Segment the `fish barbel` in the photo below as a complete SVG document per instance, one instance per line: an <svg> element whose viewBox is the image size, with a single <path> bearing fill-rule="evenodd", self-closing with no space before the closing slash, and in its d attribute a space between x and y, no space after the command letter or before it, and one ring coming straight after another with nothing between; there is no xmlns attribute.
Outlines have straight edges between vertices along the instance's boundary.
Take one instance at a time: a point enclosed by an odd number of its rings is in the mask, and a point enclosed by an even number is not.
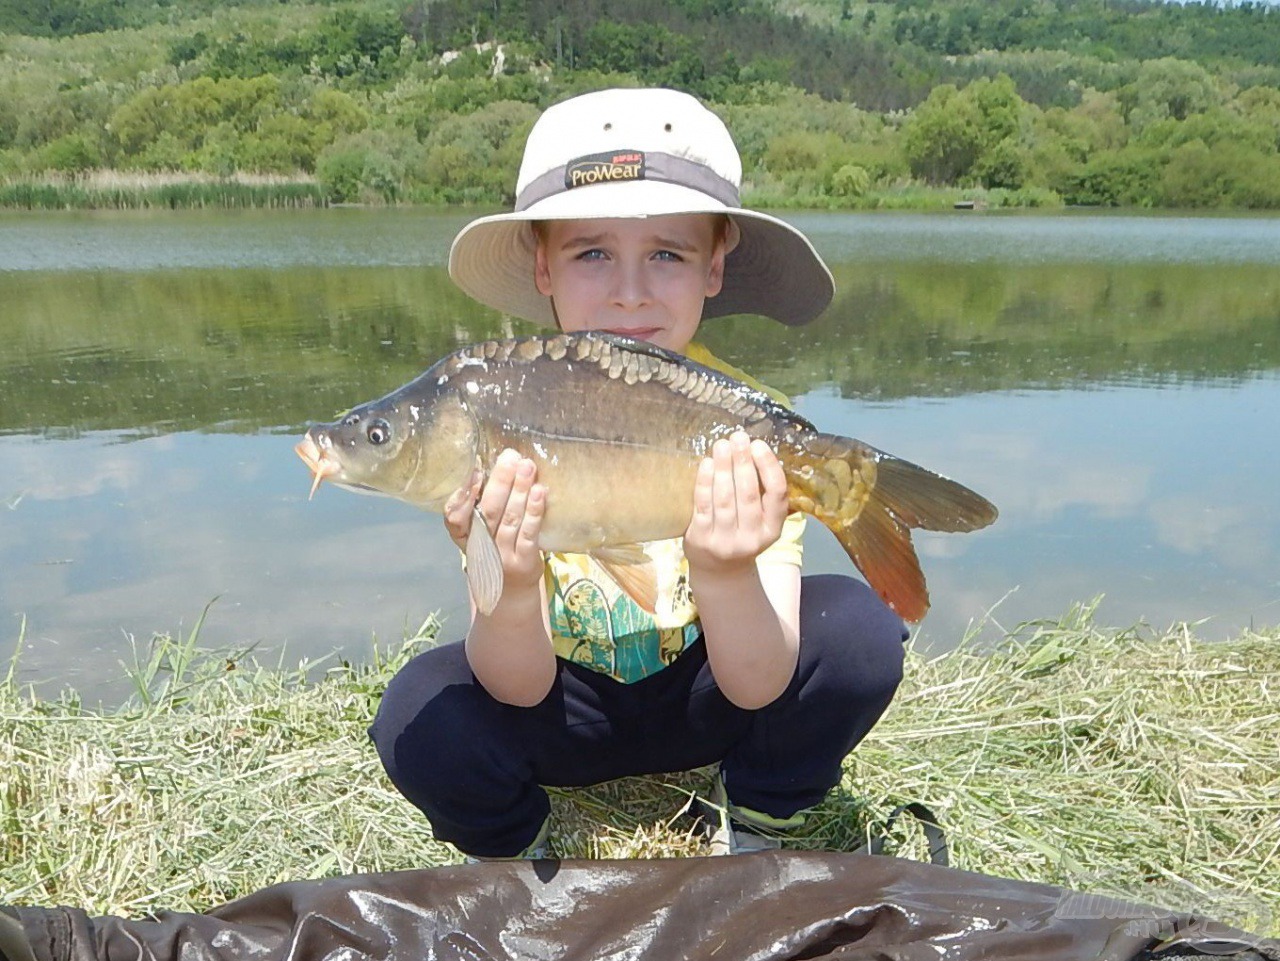
<svg viewBox="0 0 1280 961"><path fill-rule="evenodd" d="M439 513L452 492L469 485L476 469L485 477L503 448L512 448L537 463L537 480L549 491L538 543L541 550L593 554L637 601L651 610L656 591L640 543L683 535L691 519L696 470L715 442L739 429L770 444L787 476L790 509L811 514L830 529L875 591L902 618L916 622L928 611L928 591L911 541L910 528L957 532L987 527L998 515L991 502L958 483L848 437L822 433L801 416L740 381L653 345L607 334L580 333L483 342L449 354L417 378L380 399L357 406L337 421L311 427L295 450L313 471L312 494L324 479L358 491L384 494ZM491 612L501 593L501 565L492 536L482 519L472 524L467 549L467 576L479 610Z"/></svg>

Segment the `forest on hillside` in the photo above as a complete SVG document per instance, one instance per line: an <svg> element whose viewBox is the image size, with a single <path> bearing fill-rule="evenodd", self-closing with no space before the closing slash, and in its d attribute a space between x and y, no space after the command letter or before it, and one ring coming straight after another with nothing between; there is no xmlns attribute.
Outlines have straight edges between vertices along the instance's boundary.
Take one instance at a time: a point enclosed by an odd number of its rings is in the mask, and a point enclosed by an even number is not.
<svg viewBox="0 0 1280 961"><path fill-rule="evenodd" d="M726 119L743 153L750 202L772 206L928 206L964 196L996 204L1280 208L1280 8L1262 3L1162 3L1146 0L806 0L789 7L773 0L408 0L321 2L179 0L0 0L0 203L66 203L84 184L178 175L218 180L259 176L312 184L318 202L509 203L523 138L540 109L575 92L607 85L661 84L695 92Z"/></svg>

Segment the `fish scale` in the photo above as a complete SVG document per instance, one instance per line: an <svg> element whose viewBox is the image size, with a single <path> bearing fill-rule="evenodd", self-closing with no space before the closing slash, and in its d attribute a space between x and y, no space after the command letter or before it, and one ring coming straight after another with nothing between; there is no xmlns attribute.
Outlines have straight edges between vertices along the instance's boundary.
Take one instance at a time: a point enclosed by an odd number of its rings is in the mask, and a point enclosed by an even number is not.
<svg viewBox="0 0 1280 961"><path fill-rule="evenodd" d="M683 396L701 403L717 406L750 422L762 420L771 415L783 416L811 430L816 429L800 416L776 403L773 399L718 371L694 364L681 356L640 342L618 338L626 349L615 349L608 335L558 335L503 341L489 341L458 351L443 362L443 376L452 377L465 370L471 361L480 360L502 363L531 363L546 358L557 361L572 351L574 359L594 363L613 380L621 378L628 385L656 380ZM761 410L761 401L775 409Z"/></svg>

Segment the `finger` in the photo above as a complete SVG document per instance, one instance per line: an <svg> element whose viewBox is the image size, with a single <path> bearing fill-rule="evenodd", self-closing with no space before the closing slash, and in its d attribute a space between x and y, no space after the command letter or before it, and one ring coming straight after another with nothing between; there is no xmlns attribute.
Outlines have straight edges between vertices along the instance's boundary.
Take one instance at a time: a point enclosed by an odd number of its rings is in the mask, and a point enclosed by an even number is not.
<svg viewBox="0 0 1280 961"><path fill-rule="evenodd" d="M708 522L713 514L713 486L715 474L715 463L711 457L704 457L701 461L695 478L694 495L694 522Z"/></svg>
<svg viewBox="0 0 1280 961"><path fill-rule="evenodd" d="M764 441L755 440L750 447L763 491L761 499L766 530L775 536L781 533L782 526L790 508L786 474L778 457Z"/></svg>
<svg viewBox="0 0 1280 961"><path fill-rule="evenodd" d="M443 512L447 518L456 511L459 504L470 492L465 488L459 488L450 494L445 502Z"/></svg>
<svg viewBox="0 0 1280 961"><path fill-rule="evenodd" d="M760 480L751 446L751 440L744 431L735 431L730 440L732 451L735 490L739 512L758 513L760 498Z"/></svg>
<svg viewBox="0 0 1280 961"><path fill-rule="evenodd" d="M524 522L529 495L534 483L536 468L532 461L520 458L515 465L515 474L496 537L500 547L514 546Z"/></svg>
<svg viewBox="0 0 1280 961"><path fill-rule="evenodd" d="M536 548L541 525L545 512L547 493L546 485L534 484L529 491L525 509L518 537L519 546L529 548Z"/></svg>
<svg viewBox="0 0 1280 961"><path fill-rule="evenodd" d="M445 519L451 530L458 529L465 535L470 525L470 519L473 515L474 493L470 488L459 488L450 495L445 504L443 512Z"/></svg>
<svg viewBox="0 0 1280 961"><path fill-rule="evenodd" d="M750 453L758 476L763 497L786 500L788 483L785 472L779 459L766 442L756 439L751 442Z"/></svg>
<svg viewBox="0 0 1280 961"><path fill-rule="evenodd" d="M727 439L716 440L712 450L714 465L713 491L712 498L716 524L725 523L732 526L736 523L736 497L733 468L733 454L731 446Z"/></svg>
<svg viewBox="0 0 1280 961"><path fill-rule="evenodd" d="M518 453L510 448L500 453L481 492L479 507L491 532L496 532L503 518L515 479L516 467L520 460Z"/></svg>

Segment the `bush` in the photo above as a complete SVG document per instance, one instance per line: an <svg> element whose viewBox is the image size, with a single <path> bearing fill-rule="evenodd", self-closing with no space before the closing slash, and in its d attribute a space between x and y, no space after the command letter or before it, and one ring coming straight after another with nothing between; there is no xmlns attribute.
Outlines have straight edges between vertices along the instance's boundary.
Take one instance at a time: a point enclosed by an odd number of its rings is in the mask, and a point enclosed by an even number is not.
<svg viewBox="0 0 1280 961"><path fill-rule="evenodd" d="M366 202L394 203L400 199L412 180L420 176L421 146L405 131L366 130L340 139L320 153L316 166L316 175L323 188L328 201L337 203Z"/></svg>
<svg viewBox="0 0 1280 961"><path fill-rule="evenodd" d="M878 180L881 161L893 152L884 145L885 125L881 118L861 110L852 104L827 101L794 88L775 83L760 83L735 89L732 103L717 103L714 108L727 124L742 155L744 170L753 171L762 166L776 169L780 155L793 150L806 150L804 137L789 145L778 145L779 140L800 133L817 136L816 152L833 162L832 171L845 163L855 163L866 167ZM804 164L793 161L784 164L787 169L799 169ZM765 159L771 150L775 156L773 162Z"/></svg>
<svg viewBox="0 0 1280 961"><path fill-rule="evenodd" d="M1027 186L1017 190L1010 191L1007 196L1006 205L1013 207L1036 208L1058 208L1063 206L1063 198L1055 191L1046 187L1034 186Z"/></svg>
<svg viewBox="0 0 1280 961"><path fill-rule="evenodd" d="M14 145L19 127L19 119L17 109L5 98L0 98L0 151Z"/></svg>
<svg viewBox="0 0 1280 961"><path fill-rule="evenodd" d="M386 113L395 125L414 130L419 140L426 140L435 126L452 116L472 113L495 102L506 101L539 104L546 93L545 84L536 76L529 73L512 76L502 75L495 78L483 77L460 79L450 73L426 80L419 79L406 81L397 86L384 101Z"/></svg>
<svg viewBox="0 0 1280 961"><path fill-rule="evenodd" d="M978 159L973 168L973 174L984 187L1017 190L1027 182L1028 156L1013 137L1007 137L984 152Z"/></svg>
<svg viewBox="0 0 1280 961"><path fill-rule="evenodd" d="M825 156L824 146L821 135L806 131L793 131L782 135L771 141L765 151L763 158L764 166L772 172L779 174L811 169L819 164Z"/></svg>
<svg viewBox="0 0 1280 961"><path fill-rule="evenodd" d="M1161 174L1162 158L1157 152L1134 148L1096 154L1075 174L1064 179L1062 193L1064 202L1074 205L1099 206L1153 206L1157 204L1158 182Z"/></svg>
<svg viewBox="0 0 1280 961"><path fill-rule="evenodd" d="M275 114L263 120L253 132L243 137L235 158L237 169L268 173L289 173L300 170L310 172L315 169L316 158L320 150L336 139L333 129L293 113Z"/></svg>
<svg viewBox="0 0 1280 961"><path fill-rule="evenodd" d="M190 166L189 159L190 150L169 131L163 131L140 152L133 159L126 158L123 166L147 171L181 170Z"/></svg>
<svg viewBox="0 0 1280 961"><path fill-rule="evenodd" d="M327 203L349 203L357 201L360 197L365 160L365 150L348 146L347 148L326 150L317 161L316 175L323 189Z"/></svg>
<svg viewBox="0 0 1280 961"><path fill-rule="evenodd" d="M871 176L865 168L854 164L846 164L838 169L832 176L832 191L836 196L845 197L861 197L866 193L871 184Z"/></svg>
<svg viewBox="0 0 1280 961"><path fill-rule="evenodd" d="M954 85L944 84L934 88L926 100L913 111L903 130L903 149L913 174L933 184L954 183L968 175L981 153L983 133L981 115L972 99L963 97Z"/></svg>
<svg viewBox="0 0 1280 961"><path fill-rule="evenodd" d="M302 113L311 126L319 128L312 140L319 141L317 148L325 146L338 136L358 132L369 125L369 112L353 97L345 92L322 86L314 90L303 106Z"/></svg>
<svg viewBox="0 0 1280 961"><path fill-rule="evenodd" d="M505 101L491 104L469 115L446 118L431 132L425 144L424 183L434 192L436 200L447 202L513 202L515 177L526 137L538 115L537 109L528 104Z"/></svg>
<svg viewBox="0 0 1280 961"><path fill-rule="evenodd" d="M1280 155L1273 154L1256 158L1256 165L1247 177L1236 184L1234 198L1237 206L1256 209L1280 210Z"/></svg>
<svg viewBox="0 0 1280 961"><path fill-rule="evenodd" d="M10 149L0 149L0 179L6 179L17 175L24 170L23 156L19 151Z"/></svg>
<svg viewBox="0 0 1280 961"><path fill-rule="evenodd" d="M1280 159L1273 153L1269 155L1243 144L1219 144L1213 147L1197 140L1177 148L1170 155L1159 180L1158 202L1164 206L1202 208L1225 206L1272 208L1280 205Z"/></svg>
<svg viewBox="0 0 1280 961"><path fill-rule="evenodd" d="M280 94L281 83L276 77L264 76L246 80L237 79L215 80L205 77L178 84L145 89L117 109L111 119L111 130L126 157L144 154L150 145L167 133L190 151L197 151L203 146L211 131L220 131L219 136L226 140L225 129L246 133L253 131L261 121L281 111L284 106Z"/></svg>
<svg viewBox="0 0 1280 961"><path fill-rule="evenodd" d="M80 134L71 134L60 138L46 145L38 154L34 165L36 169L50 170L68 173L76 173L102 166L101 153L96 144Z"/></svg>

